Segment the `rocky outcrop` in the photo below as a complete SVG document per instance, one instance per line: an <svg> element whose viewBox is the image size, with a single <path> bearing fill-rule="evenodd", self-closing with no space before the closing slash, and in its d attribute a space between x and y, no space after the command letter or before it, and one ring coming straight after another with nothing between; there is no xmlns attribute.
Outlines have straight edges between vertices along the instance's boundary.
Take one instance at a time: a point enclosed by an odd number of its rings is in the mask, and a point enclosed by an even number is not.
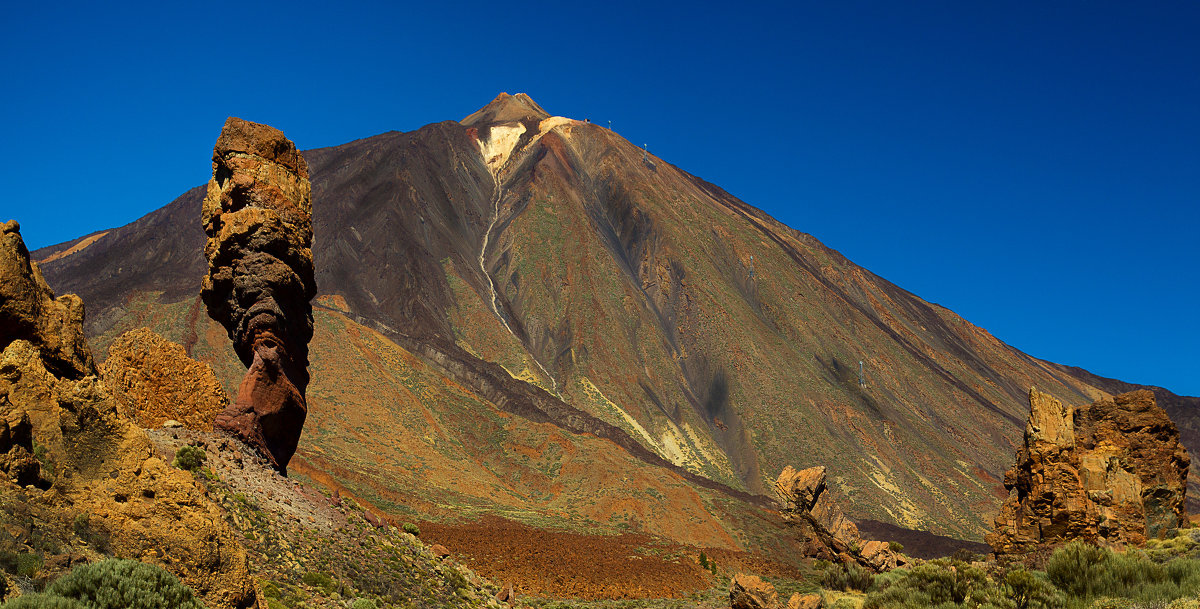
<svg viewBox="0 0 1200 609"><path fill-rule="evenodd" d="M756 576L739 573L733 576L730 586L730 603L731 609L780 609L781 605L776 591L773 585Z"/></svg>
<svg viewBox="0 0 1200 609"><path fill-rule="evenodd" d="M177 421L184 427L197 430L211 430L216 416L228 406L228 398L211 367L189 357L183 347L160 336L148 328L138 328L125 333L113 342L101 369L104 382L127 416L143 428L159 427L168 421Z"/></svg>
<svg viewBox="0 0 1200 609"><path fill-rule="evenodd" d="M995 521L995 529L985 538L997 555L1023 554L1041 547L1052 547L1076 539L1117 547L1143 544L1148 537L1159 537L1187 522L1184 506L1189 456L1180 442L1177 429L1150 391L1133 391L1074 409L1035 389L1030 390L1031 409L1024 437L1024 447L1017 453L1015 466L1006 473L1004 485L1010 493Z"/></svg>
<svg viewBox="0 0 1200 609"><path fill-rule="evenodd" d="M0 516L9 531L37 531L37 535L0 535L0 550L43 554L47 569L109 554L130 557L162 565L192 587L208 607L233 609L257 606L256 595L246 556L218 506L212 503L190 473L172 467L157 456L148 435L124 416L95 372L87 345L81 339L82 304L70 297L54 299L22 242L15 222L3 226L3 245L0 249L0 282L5 340L0 357Z"/></svg>
<svg viewBox="0 0 1200 609"><path fill-rule="evenodd" d="M62 377L76 379L95 372L96 368L83 334L83 302L72 293L56 299L43 278L40 269L32 262L19 232L19 224L14 220L0 225L0 277L5 278L0 284L0 350L18 338L26 340L38 350L47 367Z"/></svg>
<svg viewBox="0 0 1200 609"><path fill-rule="evenodd" d="M202 283L202 295L211 317L225 326L238 355L248 369L233 404L215 418L215 428L232 433L257 449L283 473L295 451L307 413L305 393L308 382L308 345L314 329L310 301L316 292L312 262L311 198L307 164L292 142L277 129L231 117L227 120L213 150L213 174L202 209L202 223L208 239L205 249L209 270Z"/></svg>
<svg viewBox="0 0 1200 609"><path fill-rule="evenodd" d="M820 609L823 605L823 599L821 595L816 593L804 594L794 593L787 605L787 609Z"/></svg>
<svg viewBox="0 0 1200 609"><path fill-rule="evenodd" d="M906 562L902 554L892 551L886 542L862 539L856 526L843 512L826 488L826 467L818 466L798 471L788 465L775 482L775 490L782 506L785 520L800 529L806 556L847 564L852 562L879 572L894 568Z"/></svg>

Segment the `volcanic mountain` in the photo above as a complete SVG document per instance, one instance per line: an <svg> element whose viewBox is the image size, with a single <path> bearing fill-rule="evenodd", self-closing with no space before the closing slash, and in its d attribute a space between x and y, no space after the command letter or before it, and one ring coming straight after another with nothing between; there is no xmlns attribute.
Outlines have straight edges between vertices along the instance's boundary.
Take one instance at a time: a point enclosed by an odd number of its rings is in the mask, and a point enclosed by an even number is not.
<svg viewBox="0 0 1200 609"><path fill-rule="evenodd" d="M692 544L739 549L773 545L766 489L785 466L825 465L849 515L961 537L981 538L1005 494L1001 480L1020 442L1032 384L1068 404L1088 403L1121 384L1030 357L942 307L923 301L804 234L595 124L551 115L525 95L502 95L467 118L303 152L311 171L317 296L308 419L292 469L406 517L445 518L495 514L536 526L637 530ZM37 251L46 278L57 293L78 293L87 305L87 330L99 357L122 332L147 325L213 365L230 389L242 372L222 330L204 314L198 291L205 268L199 213L204 188L197 187L134 223ZM1192 451L1200 449L1195 397L1164 400Z"/></svg>

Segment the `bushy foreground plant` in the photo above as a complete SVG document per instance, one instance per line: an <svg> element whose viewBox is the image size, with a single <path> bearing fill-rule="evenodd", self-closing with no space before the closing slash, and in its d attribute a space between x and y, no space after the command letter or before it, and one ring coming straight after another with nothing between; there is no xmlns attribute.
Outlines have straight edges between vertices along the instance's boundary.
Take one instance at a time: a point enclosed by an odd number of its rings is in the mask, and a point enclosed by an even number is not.
<svg viewBox="0 0 1200 609"><path fill-rule="evenodd" d="M1173 600L1197 595L1200 591L1200 559L1178 558L1162 563L1155 562L1139 551L1120 553L1074 541L1056 551L1047 562L1046 573L1053 584L1074 599L1085 601L1106 597L1132 600L1141 603Z"/></svg>
<svg viewBox="0 0 1200 609"><path fill-rule="evenodd" d="M933 607L939 609L977 608L984 609L1180 609L1190 607L1200 589L1200 560L1178 558L1159 564L1137 550L1121 553L1075 541L1057 550L1047 560L1045 573L1018 568L989 575L973 565L954 559L939 559L908 569L901 569L875 577L875 589L868 597L862 609L912 609Z"/></svg>
<svg viewBox="0 0 1200 609"><path fill-rule="evenodd" d="M870 594L862 609L912 609L936 607L940 609L967 607L986 609L1007 609L1015 606L1002 586L990 580L984 571L963 561L954 559L939 559L919 565L907 570L896 570L889 577L878 582L877 591Z"/></svg>
<svg viewBox="0 0 1200 609"><path fill-rule="evenodd" d="M870 571L855 563L833 564L826 568L822 574L821 584L825 589L844 591L854 590L865 592L871 589L876 575Z"/></svg>
<svg viewBox="0 0 1200 609"><path fill-rule="evenodd" d="M55 609L203 609L203 605L195 599L192 590L180 582L177 578L160 567L132 560L110 559L77 567L48 586L45 593L25 595L6 602L0 609L50 608Z"/></svg>

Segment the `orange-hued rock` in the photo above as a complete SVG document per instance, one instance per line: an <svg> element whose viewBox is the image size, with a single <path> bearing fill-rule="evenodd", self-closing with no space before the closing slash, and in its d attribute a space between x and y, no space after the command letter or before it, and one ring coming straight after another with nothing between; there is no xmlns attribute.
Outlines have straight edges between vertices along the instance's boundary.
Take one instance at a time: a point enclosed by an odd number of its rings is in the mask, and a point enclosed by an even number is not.
<svg viewBox="0 0 1200 609"><path fill-rule="evenodd" d="M215 428L234 434L264 455L283 473L295 451L307 413L308 345L314 329L310 301L316 293L312 260L311 190L306 162L293 143L275 128L229 117L213 149L213 173L202 208L201 222L208 237L205 252L209 267L200 291L210 316L225 327L242 362L248 369L233 403L215 418Z"/></svg>
<svg viewBox="0 0 1200 609"><path fill-rule="evenodd" d="M821 609L823 601L821 594L808 594L802 595L795 592L789 600L787 605L788 609Z"/></svg>
<svg viewBox="0 0 1200 609"><path fill-rule="evenodd" d="M782 506L785 520L799 528L804 540L804 551L807 556L844 563L854 562L878 572L892 569L904 562L903 556L891 550L886 542L862 539L856 525L846 516L827 490L825 466L818 466L800 470L787 466L776 481L775 490Z"/></svg>
<svg viewBox="0 0 1200 609"><path fill-rule="evenodd" d="M73 302L68 298L55 299L30 260L14 223L4 225L4 245L0 250L0 287L6 291L2 316L7 333L0 357L0 475L0 502L21 525L56 541L60 554L46 557L46 569L77 563L78 551L94 559L106 554L133 558L162 565L193 589L208 607L230 609L257 606L257 598L246 555L217 505L210 501L191 473L172 467L159 458L147 434L125 416L95 371L82 337L82 306L57 307L54 303ZM39 464L30 463L29 454L39 446Z"/></svg>
<svg viewBox="0 0 1200 609"><path fill-rule="evenodd" d="M1148 537L1158 537L1186 522L1184 505L1189 458L1173 422L1156 403L1153 392L1141 390L1101 399L1089 405L1071 408L1034 388L1030 390L1031 409L1023 447L1017 454L1015 465L1005 475L1005 487L1011 491L986 539L997 555L1022 554L1043 546L1054 546L1077 539L1110 546L1142 545Z"/></svg>
<svg viewBox="0 0 1200 609"><path fill-rule="evenodd" d="M48 368L59 375L68 378L76 378L95 373L96 367L83 333L83 304L80 297L70 294L55 299L38 266L32 262L19 231L19 225L14 219L0 225L0 290L0 349L19 337L28 341L39 351Z"/></svg>
<svg viewBox="0 0 1200 609"><path fill-rule="evenodd" d="M730 603L731 609L780 609L780 602L776 591L773 585L756 576L739 573L733 576L730 588Z"/></svg>
<svg viewBox="0 0 1200 609"><path fill-rule="evenodd" d="M183 347L160 336L147 328L138 328L125 333L111 344L107 358L101 368L106 386L128 416L143 428L158 427L171 420L181 423L183 427L199 430L211 430L215 416L228 406L228 398L210 365L195 361L189 357Z"/></svg>

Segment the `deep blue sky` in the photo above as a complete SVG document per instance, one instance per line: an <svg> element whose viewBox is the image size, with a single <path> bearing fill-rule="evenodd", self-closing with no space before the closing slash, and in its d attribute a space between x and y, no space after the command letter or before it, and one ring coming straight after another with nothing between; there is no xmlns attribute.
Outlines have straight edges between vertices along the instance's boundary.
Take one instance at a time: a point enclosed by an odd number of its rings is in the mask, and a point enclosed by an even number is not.
<svg viewBox="0 0 1200 609"><path fill-rule="evenodd" d="M484 4L292 2L275 6L208 3L192 8L112 3L12 3L0 20L3 134L0 143L0 218L18 218L31 249L129 222L209 179L211 147L226 115L277 125L304 149L466 116L502 91L528 93L550 112L605 124L651 151L826 242L860 264L931 301L941 303L1031 355L1088 368L1096 373L1200 396L1200 288L1197 270L1200 252L1200 2L1182 1L879 2L696 3Z"/></svg>

